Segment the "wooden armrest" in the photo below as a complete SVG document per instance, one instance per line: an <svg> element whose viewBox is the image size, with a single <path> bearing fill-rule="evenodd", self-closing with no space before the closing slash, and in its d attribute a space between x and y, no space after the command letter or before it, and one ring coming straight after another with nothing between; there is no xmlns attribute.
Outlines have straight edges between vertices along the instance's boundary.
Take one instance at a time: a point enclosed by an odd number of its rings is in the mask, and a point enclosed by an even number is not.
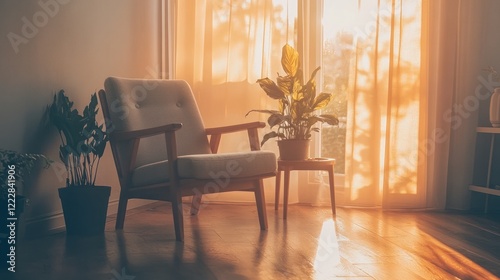
<svg viewBox="0 0 500 280"><path fill-rule="evenodd" d="M217 153L222 133L223 134L230 133L247 130L248 136L249 136L250 146L251 150L260 150L260 143L258 139L258 133L257 128L263 128L267 125L263 122L251 122L247 123L220 127L210 128L205 129L207 135L210 135L210 146L212 153Z"/></svg>
<svg viewBox="0 0 500 280"><path fill-rule="evenodd" d="M267 125L263 122L248 122L250 123L246 123L234 125L220 127L208 128L205 129L207 135L221 134L230 133L256 128L263 128Z"/></svg>
<svg viewBox="0 0 500 280"><path fill-rule="evenodd" d="M182 123L174 123L166 125L138 130L130 131L115 131L110 134L110 139L113 141L132 141L131 152L130 158L128 161L128 166L123 167L127 170L127 174L130 174L133 169L134 169L140 140L142 138L163 134L165 134L167 145L168 159L172 161L177 158L176 145L175 140L175 136L174 132L182 127Z"/></svg>
<svg viewBox="0 0 500 280"><path fill-rule="evenodd" d="M174 132L182 127L182 123L174 123L156 127L143 129L139 130L129 131L116 131L112 132L110 136L111 140L122 141L136 139L153 136L161 134L168 132Z"/></svg>

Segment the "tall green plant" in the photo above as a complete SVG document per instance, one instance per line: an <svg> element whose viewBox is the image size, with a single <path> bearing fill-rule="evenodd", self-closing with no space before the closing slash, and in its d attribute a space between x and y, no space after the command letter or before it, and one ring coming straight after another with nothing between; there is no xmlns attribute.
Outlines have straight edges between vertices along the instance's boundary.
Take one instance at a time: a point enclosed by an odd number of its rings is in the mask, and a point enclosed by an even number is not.
<svg viewBox="0 0 500 280"><path fill-rule="evenodd" d="M61 143L59 153L60 159L65 165L67 172L66 186L94 186L101 157L102 157L109 137L103 129L103 125L99 125L96 120L96 116L98 112L97 103L97 97L95 93L91 96L90 103L84 109L83 114L79 114L78 110L73 109L73 103L65 94L61 89L54 97L52 104L47 109L50 121L57 129L61 139Z"/></svg>
<svg viewBox="0 0 500 280"><path fill-rule="evenodd" d="M304 84L303 74L299 66L299 54L294 48L287 44L282 47L281 65L286 75L282 76L278 75L276 83L267 77L257 80L260 86L269 97L278 101L278 110L251 110L246 115L252 112L266 113L270 115L267 121L271 128L277 127L277 129L268 133L263 136L262 145L268 140L272 138L278 137L278 139L310 139L312 131L318 132L319 128L313 127L317 122L326 123L333 125L338 125L339 121L336 116L328 114L315 114L316 111L326 107L332 98L331 93L321 93L316 96L316 84L314 77L321 67L317 67L313 72L309 80Z"/></svg>

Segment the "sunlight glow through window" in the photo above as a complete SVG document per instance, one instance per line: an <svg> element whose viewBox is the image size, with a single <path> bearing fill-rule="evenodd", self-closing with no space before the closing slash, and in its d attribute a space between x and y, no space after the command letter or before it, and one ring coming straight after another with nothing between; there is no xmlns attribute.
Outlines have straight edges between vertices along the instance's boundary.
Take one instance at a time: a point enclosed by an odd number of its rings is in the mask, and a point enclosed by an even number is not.
<svg viewBox="0 0 500 280"><path fill-rule="evenodd" d="M357 5L356 1L336 0L331 1L324 1L324 15L322 19L322 23L325 28L323 30L323 35L325 39L334 38L338 32L349 31L353 29L353 27L359 24L360 19L356 10L357 9Z"/></svg>

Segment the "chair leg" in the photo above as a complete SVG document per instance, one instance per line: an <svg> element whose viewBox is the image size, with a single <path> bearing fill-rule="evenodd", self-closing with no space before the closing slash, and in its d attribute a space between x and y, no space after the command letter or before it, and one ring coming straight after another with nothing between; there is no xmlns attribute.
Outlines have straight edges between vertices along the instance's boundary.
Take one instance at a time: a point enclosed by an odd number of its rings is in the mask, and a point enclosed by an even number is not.
<svg viewBox="0 0 500 280"><path fill-rule="evenodd" d="M181 195L174 192L171 193L173 193L171 199L173 216L176 239L176 240L182 242L184 241L184 237L183 218L182 199Z"/></svg>
<svg viewBox="0 0 500 280"><path fill-rule="evenodd" d="M126 212L127 207L128 199L125 195L120 194L119 202L118 207L117 216L116 220L115 229L119 230L123 229Z"/></svg>
<svg viewBox="0 0 500 280"><path fill-rule="evenodd" d="M202 198L202 194L200 193L198 194L193 195L192 200L190 213L192 214L190 215L197 215L200 209L201 205Z"/></svg>
<svg viewBox="0 0 500 280"><path fill-rule="evenodd" d="M258 182L254 192L257 206L259 221L261 229L262 230L267 230L268 228L266 209L266 205L265 200L263 185L263 181L262 179L258 181Z"/></svg>

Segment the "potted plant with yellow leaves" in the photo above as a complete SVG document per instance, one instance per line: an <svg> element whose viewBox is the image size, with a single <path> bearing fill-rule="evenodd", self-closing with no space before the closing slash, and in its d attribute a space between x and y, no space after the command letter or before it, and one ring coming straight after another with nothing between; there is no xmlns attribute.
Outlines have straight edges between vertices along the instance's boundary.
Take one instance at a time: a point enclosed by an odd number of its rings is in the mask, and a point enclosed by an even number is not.
<svg viewBox="0 0 500 280"><path fill-rule="evenodd" d="M299 66L299 54L294 48L287 44L282 49L281 65L286 75L282 76L278 75L276 83L267 77L257 80L260 86L270 98L278 101L278 110L252 110L247 113L256 112L270 114L267 121L272 131L264 135L261 143L262 145L271 138L278 138L278 144L281 160L302 160L309 158L309 145L312 132L318 132L320 128L313 126L317 123L326 123L330 125L338 125L339 121L336 116L328 114L317 114L318 111L327 106L332 98L332 94L328 93L321 93L316 96L316 83L314 78L320 67L315 68L308 81L304 83L303 73Z"/></svg>

